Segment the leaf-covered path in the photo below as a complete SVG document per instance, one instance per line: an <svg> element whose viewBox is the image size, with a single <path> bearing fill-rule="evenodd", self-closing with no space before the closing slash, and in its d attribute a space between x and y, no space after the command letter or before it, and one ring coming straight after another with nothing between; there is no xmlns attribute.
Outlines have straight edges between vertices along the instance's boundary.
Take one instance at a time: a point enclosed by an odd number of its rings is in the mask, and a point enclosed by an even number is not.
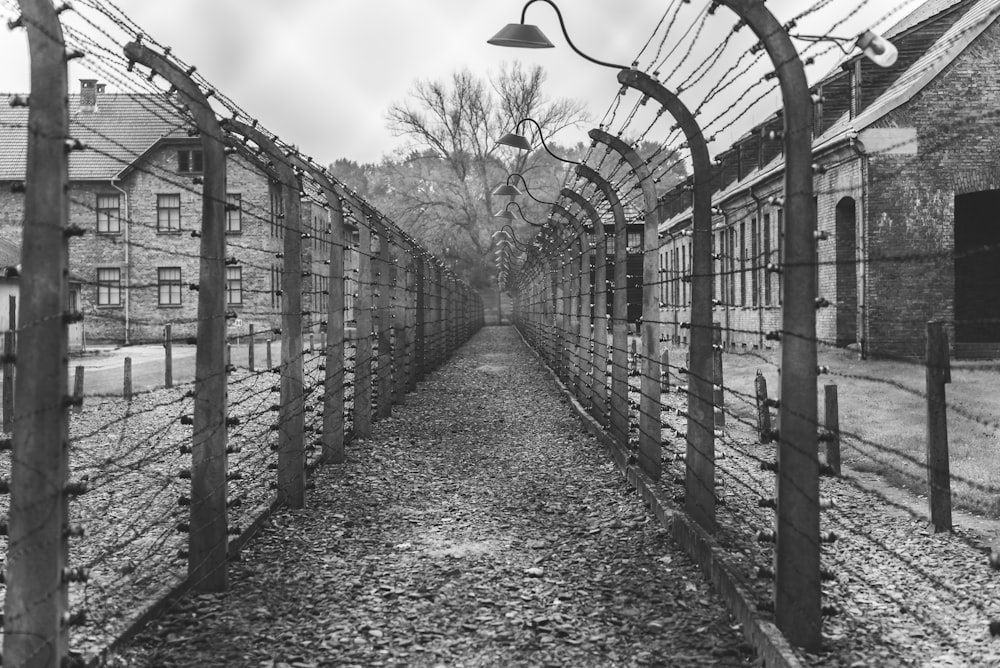
<svg viewBox="0 0 1000 668"><path fill-rule="evenodd" d="M183 666L631 666L748 666L742 636L693 563L672 542L579 423L512 328L485 328L393 410L393 417L377 423L372 440L352 442L347 463L317 470L305 511L280 510L231 567L229 592L184 599L167 615L149 625L120 655L128 665Z"/></svg>

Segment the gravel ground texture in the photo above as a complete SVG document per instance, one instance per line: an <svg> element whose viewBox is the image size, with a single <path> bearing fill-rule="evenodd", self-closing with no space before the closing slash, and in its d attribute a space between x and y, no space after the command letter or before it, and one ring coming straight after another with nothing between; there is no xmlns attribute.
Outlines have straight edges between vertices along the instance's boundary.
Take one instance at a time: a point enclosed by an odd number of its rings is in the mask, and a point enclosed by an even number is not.
<svg viewBox="0 0 1000 668"><path fill-rule="evenodd" d="M109 659L111 665L160 666L592 666L737 666L754 664L740 630L694 565L673 542L619 475L596 440L587 434L512 327L483 329L375 428L372 439L350 443L347 463L317 470L305 510L280 510L244 550L242 560L231 565L229 592L195 595L180 601Z"/></svg>

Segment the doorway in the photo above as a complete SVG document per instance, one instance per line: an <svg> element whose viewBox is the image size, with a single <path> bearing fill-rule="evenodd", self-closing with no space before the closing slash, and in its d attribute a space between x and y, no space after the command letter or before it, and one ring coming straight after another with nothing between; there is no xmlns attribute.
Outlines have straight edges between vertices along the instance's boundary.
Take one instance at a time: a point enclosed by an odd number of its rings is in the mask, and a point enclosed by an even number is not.
<svg viewBox="0 0 1000 668"><path fill-rule="evenodd" d="M837 204L835 210L836 260L836 296L837 303L836 342L837 346L847 346L857 342L858 335L857 244L856 238L857 228L856 201L850 197L844 197Z"/></svg>
<svg viewBox="0 0 1000 668"><path fill-rule="evenodd" d="M1000 343L1000 257L1000 189L957 195L955 199L955 228L954 257L955 287L954 302L956 343Z"/></svg>

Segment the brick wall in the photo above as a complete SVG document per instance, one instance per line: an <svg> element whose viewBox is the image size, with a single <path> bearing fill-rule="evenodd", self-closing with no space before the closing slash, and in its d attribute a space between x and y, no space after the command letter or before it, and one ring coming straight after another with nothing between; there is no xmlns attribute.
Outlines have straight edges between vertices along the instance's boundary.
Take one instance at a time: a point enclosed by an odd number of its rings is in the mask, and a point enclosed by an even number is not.
<svg viewBox="0 0 1000 668"><path fill-rule="evenodd" d="M983 112L1000 106L1000 84L987 74L1000 67L1000 27L993 25L919 94L879 123L881 127L916 128L917 146L916 155L871 155L868 160L868 233L870 278L869 319L871 352L877 355L916 357L923 356L926 321L933 319L954 319L954 267L951 252L954 246L954 199L956 194L1000 188L996 166L1000 157L1000 135L992 118Z"/></svg>

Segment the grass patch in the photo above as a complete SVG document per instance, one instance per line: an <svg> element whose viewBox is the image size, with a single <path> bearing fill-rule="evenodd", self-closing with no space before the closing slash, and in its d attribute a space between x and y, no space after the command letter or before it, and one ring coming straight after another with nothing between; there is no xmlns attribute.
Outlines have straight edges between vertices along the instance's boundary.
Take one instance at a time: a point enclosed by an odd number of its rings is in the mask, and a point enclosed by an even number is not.
<svg viewBox="0 0 1000 668"><path fill-rule="evenodd" d="M823 419L823 385L832 383L838 385L842 462L855 469L878 474L891 484L917 495L926 495L926 413L925 366L916 362L857 359L856 355L840 349L820 349L818 364L830 367L830 373L819 376L819 417ZM952 362L952 382L946 386L950 463L953 503L956 508L1000 519L1000 363ZM724 353L724 380L727 390L727 410L740 419L755 423L754 379L758 370L766 377L770 396L779 397L779 349ZM678 347L671 350L672 371L686 359L686 349Z"/></svg>

